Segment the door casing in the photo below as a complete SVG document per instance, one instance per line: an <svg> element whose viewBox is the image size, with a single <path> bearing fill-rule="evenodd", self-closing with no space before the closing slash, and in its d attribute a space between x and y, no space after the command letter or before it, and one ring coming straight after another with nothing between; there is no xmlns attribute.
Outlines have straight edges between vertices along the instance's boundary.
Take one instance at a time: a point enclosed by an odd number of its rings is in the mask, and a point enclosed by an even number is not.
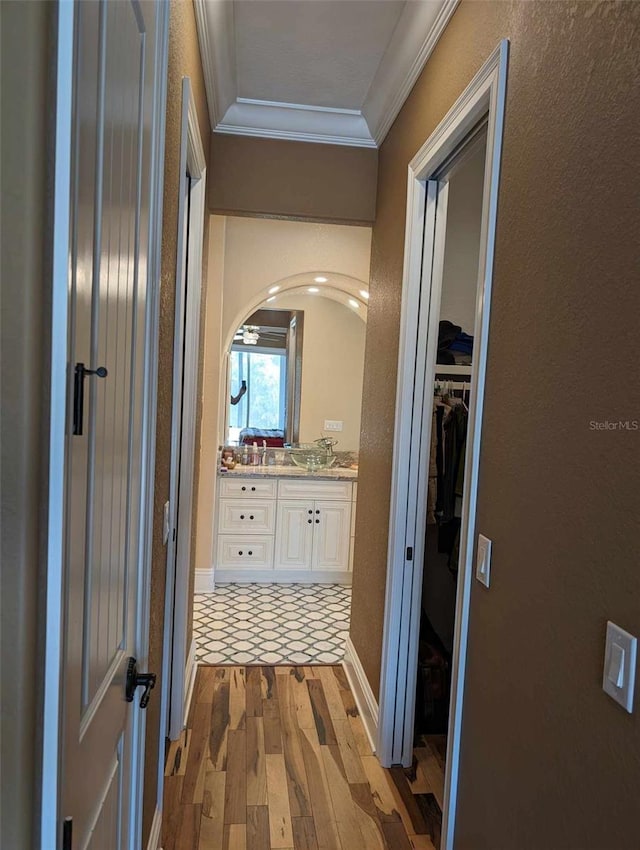
<svg viewBox="0 0 640 850"><path fill-rule="evenodd" d="M422 431L428 447L431 415L414 406L414 387L434 377L437 321L429 316L429 305L440 304L438 270L444 245L444 229L435 218L439 192L446 205L446 184L439 186L430 179L483 117L487 117L487 143L476 315L476 333L468 430L472 436L467 445L468 497L463 508L453 658L442 838L442 850L453 849L473 554L481 435L501 152L504 119L509 42L502 41L409 165L399 364L398 373L391 504L381 678L377 754L383 766L400 763L409 767L412 760L420 602L422 583L422 559L407 559L407 547L421 551L420 540L424 538L424 510L420 516L419 493L427 484L415 480L416 466L427 469L425 464L414 464L407 451L415 429L415 416L428 418Z"/></svg>

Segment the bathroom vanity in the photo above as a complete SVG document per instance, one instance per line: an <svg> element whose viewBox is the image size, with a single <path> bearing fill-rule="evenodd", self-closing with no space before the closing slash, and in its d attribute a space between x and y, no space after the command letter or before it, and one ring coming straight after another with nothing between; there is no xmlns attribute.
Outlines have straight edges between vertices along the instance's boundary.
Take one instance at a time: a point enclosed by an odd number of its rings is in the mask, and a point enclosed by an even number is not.
<svg viewBox="0 0 640 850"><path fill-rule="evenodd" d="M357 471L348 469L328 469L313 473L290 466L252 467L240 466L218 475L216 513L214 577L216 582L260 582L351 583L357 488Z"/></svg>

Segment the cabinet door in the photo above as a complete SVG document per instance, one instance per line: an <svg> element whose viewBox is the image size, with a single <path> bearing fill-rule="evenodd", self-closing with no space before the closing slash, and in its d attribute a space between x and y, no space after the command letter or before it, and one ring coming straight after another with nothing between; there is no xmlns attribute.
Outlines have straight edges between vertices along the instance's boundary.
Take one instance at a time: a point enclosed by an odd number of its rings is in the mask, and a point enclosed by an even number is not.
<svg viewBox="0 0 640 850"><path fill-rule="evenodd" d="M350 525L351 503L340 501L319 501L314 503L313 524L314 533L312 559L312 570L333 570L346 571L349 567Z"/></svg>
<svg viewBox="0 0 640 850"><path fill-rule="evenodd" d="M277 522L274 565L276 569L310 569L311 564L313 533L314 526L313 519L313 502L308 502L296 500L278 500Z"/></svg>

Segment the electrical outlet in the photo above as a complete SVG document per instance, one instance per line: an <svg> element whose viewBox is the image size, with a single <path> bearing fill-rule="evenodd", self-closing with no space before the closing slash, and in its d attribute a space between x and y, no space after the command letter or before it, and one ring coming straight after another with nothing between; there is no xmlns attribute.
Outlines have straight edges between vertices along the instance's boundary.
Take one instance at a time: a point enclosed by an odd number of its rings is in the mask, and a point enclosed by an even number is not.
<svg viewBox="0 0 640 850"><path fill-rule="evenodd" d="M324 430L326 431L341 432L343 429L343 421L337 420L324 420Z"/></svg>

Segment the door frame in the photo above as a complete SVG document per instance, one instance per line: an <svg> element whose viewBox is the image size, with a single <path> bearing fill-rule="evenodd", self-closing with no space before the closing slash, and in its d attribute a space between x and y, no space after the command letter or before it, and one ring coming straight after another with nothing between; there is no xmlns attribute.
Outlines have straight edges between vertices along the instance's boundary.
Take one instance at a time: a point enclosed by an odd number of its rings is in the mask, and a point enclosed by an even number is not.
<svg viewBox="0 0 640 850"><path fill-rule="evenodd" d="M48 397L49 408L46 435L48 463L44 514L46 518L44 598L41 604L43 645L42 682L39 693L42 728L40 755L40 778L35 793L36 845L42 850L58 846L61 831L60 816L64 740L63 717L64 697L65 599L68 592L65 562L67 463L67 423L70 406L69 337L69 254L73 183L72 170L75 75L75 12L73 0L58 0L53 37L55 74L55 149L52 159L53 179L51 263L50 346ZM141 496L140 572L137 593L136 655L144 669L148 658L155 451L159 289L162 242L162 215L169 9L160 3L156 10L156 85L153 108L153 137L151 141L148 293L145 321L145 356L147 363L143 393L143 462ZM134 711L132 719L132 766L129 841L132 848L141 840L146 712Z"/></svg>
<svg viewBox="0 0 640 850"><path fill-rule="evenodd" d="M483 116L487 116L487 141L476 314L476 333L469 414L469 430L473 438L467 443L468 496L463 507L460 551L464 554L459 565L444 801L442 839L442 850L453 849L467 644L484 391L485 382L502 139L504 120L509 41L502 40L448 113L409 164L401 323L390 519L377 752L382 765L411 764L422 579L422 558L408 559L407 546L422 552L426 515L419 515L417 493L426 488L426 472L417 472L425 479L410 491L412 470L407 446L415 429L414 414L418 414L424 422L423 443L430 444L431 415L414 409L414 386L434 376L437 322L424 320L430 305L439 305L441 282L436 272L443 246L444 228L426 229L425 214L434 215L437 197L426 184ZM423 255L427 261L423 271Z"/></svg>
<svg viewBox="0 0 640 850"><path fill-rule="evenodd" d="M161 703L161 753L166 735L173 740L178 738L185 724L187 699L195 677L195 659L191 657L193 648L187 646L187 626L190 604L189 591L191 556L191 534L193 511L193 476L196 452L195 441L198 391L200 322L202 294L202 263L206 201L206 160L201 139L196 106L189 77L183 77L179 189L174 337L171 459L169 501L169 536L167 542L162 690ZM185 244L185 223L188 180L190 184L188 244ZM160 786L164 768L159 765ZM186 275L182 271L188 255Z"/></svg>

